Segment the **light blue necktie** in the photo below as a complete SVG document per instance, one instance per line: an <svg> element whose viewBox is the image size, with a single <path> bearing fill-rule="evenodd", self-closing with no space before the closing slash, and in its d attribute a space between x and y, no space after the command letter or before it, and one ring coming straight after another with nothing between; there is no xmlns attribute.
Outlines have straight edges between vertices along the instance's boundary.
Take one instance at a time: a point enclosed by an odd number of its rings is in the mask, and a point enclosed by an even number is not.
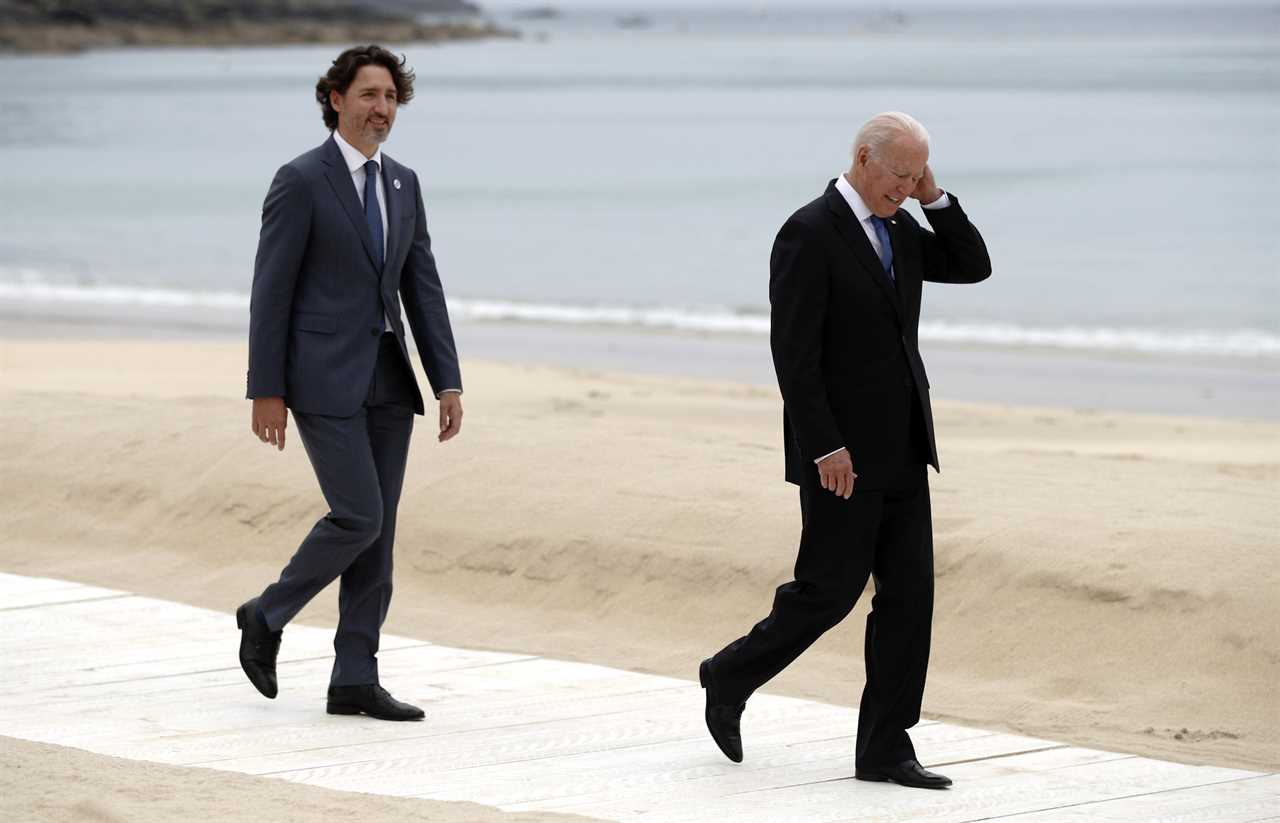
<svg viewBox="0 0 1280 823"><path fill-rule="evenodd" d="M364 213L377 255L377 259L380 272L384 263L384 238L381 213L376 194L376 182L379 171L379 166L377 162L370 160L363 165L366 175L364 190Z"/></svg>
<svg viewBox="0 0 1280 823"><path fill-rule="evenodd" d="M885 220L877 215L870 216L880 247L879 257L885 273L892 282L896 282L892 269L893 259L893 251Z"/></svg>

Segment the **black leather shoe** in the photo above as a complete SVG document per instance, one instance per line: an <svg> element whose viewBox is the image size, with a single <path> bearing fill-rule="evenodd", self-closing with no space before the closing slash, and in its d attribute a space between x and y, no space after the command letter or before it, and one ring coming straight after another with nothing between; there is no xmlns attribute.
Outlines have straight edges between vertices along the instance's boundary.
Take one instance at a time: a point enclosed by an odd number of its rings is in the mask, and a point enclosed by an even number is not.
<svg viewBox="0 0 1280 823"><path fill-rule="evenodd" d="M942 775L925 770L917 760L911 759L892 766L869 769L859 768L855 769L855 778L859 780L879 782L892 782L909 787L935 789L943 789L952 786L952 780Z"/></svg>
<svg viewBox="0 0 1280 823"><path fill-rule="evenodd" d="M722 701L714 685L709 659L700 663L699 674L700 683L706 691L706 701L705 718L708 729L713 739L724 754L733 762L740 763L744 759L740 729L740 719L745 707L745 701L735 704Z"/></svg>
<svg viewBox="0 0 1280 823"><path fill-rule="evenodd" d="M276 662L283 631L270 631L256 616L258 599L254 598L241 605L236 612L237 625L242 633L239 652L239 659L243 670L252 684L267 698L274 699L278 692Z"/></svg>
<svg viewBox="0 0 1280 823"><path fill-rule="evenodd" d="M327 702L327 710L328 714L347 715L364 714L373 718L394 721L410 721L423 719L425 715L420 708L394 699L384 688L377 684L349 686L332 686L328 689Z"/></svg>

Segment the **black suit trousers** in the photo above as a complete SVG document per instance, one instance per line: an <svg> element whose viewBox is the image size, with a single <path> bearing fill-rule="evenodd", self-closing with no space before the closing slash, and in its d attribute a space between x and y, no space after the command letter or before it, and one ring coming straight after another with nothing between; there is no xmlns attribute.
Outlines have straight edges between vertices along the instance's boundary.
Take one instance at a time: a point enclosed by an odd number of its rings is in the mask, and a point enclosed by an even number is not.
<svg viewBox="0 0 1280 823"><path fill-rule="evenodd" d="M407 460L415 403L406 364L393 335L384 334L364 405L350 418L294 412L294 421L330 511L313 526L275 583L267 587L258 601L273 631L288 623L310 600L336 578L340 578L338 627L334 638L335 655L331 686L378 683L376 652L392 593L392 556L397 511Z"/></svg>
<svg viewBox="0 0 1280 823"><path fill-rule="evenodd" d="M926 465L922 461L907 467L883 489L855 491L847 501L820 487L816 480L800 485L802 532L793 580L777 588L770 614L711 659L713 684L726 702L741 702L784 669L824 633L848 616L870 579L874 581L874 595L866 625L864 652L867 679L861 699L855 761L860 768L875 768L916 757L907 729L918 723L929 656L934 585L930 497Z"/></svg>

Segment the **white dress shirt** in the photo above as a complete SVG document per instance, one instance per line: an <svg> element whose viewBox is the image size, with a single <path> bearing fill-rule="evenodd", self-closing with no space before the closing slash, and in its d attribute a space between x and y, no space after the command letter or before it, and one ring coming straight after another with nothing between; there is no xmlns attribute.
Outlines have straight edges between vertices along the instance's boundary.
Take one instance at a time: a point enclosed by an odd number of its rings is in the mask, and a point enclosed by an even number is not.
<svg viewBox="0 0 1280 823"><path fill-rule="evenodd" d="M334 140L341 152L351 175L357 194L357 198L363 208L366 179L365 163L371 160L377 164L379 171L375 183L375 190L381 218L383 243L382 256L385 259L387 249L388 227L385 186L381 171L382 158L380 147L372 157L366 158L362 152L350 145L336 129L333 133ZM386 325L388 332L394 328L388 315Z"/></svg>
<svg viewBox="0 0 1280 823"><path fill-rule="evenodd" d="M835 186L837 190L844 198L854 213L877 255L883 257L880 242L871 219L873 213L850 183L843 173L837 178ZM927 204L922 204L922 208L929 209L938 209L950 207L950 200L945 191L938 198Z"/></svg>
<svg viewBox="0 0 1280 823"><path fill-rule="evenodd" d="M836 180L835 187L849 205L877 255L882 256L880 242L871 219L873 213L850 183L844 174L840 174ZM950 200L945 191L938 198L927 204L922 204L922 208L929 209L942 209L950 206ZM844 446L818 458L813 462L818 463L842 450Z"/></svg>
<svg viewBox="0 0 1280 823"><path fill-rule="evenodd" d="M336 129L332 133L351 175L358 199L363 207L366 178L365 164L371 160L376 163L379 171L375 183L375 190L381 218L383 243L382 255L385 260L389 238L385 183L381 173L382 159L380 147L372 157L366 158L362 152L348 143ZM395 328L388 313L385 324L388 332ZM452 392L461 393L461 389L453 388L441 389L440 394Z"/></svg>

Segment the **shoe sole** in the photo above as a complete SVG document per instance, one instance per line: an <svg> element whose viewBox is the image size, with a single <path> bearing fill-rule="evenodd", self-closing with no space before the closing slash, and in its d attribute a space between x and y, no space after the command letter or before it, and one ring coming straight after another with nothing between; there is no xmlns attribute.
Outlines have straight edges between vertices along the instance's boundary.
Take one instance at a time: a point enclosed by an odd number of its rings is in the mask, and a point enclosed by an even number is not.
<svg viewBox="0 0 1280 823"><path fill-rule="evenodd" d="M945 789L950 788L951 783L941 784L923 784L903 783L886 776L878 775L855 774L854 779L867 782L889 782L909 788L936 789Z"/></svg>
<svg viewBox="0 0 1280 823"><path fill-rule="evenodd" d="M346 704L327 703L326 712L332 715L340 715L351 716L364 714L373 719L395 722L404 721L416 721L423 720L426 715L399 717L371 714L359 707Z"/></svg>

